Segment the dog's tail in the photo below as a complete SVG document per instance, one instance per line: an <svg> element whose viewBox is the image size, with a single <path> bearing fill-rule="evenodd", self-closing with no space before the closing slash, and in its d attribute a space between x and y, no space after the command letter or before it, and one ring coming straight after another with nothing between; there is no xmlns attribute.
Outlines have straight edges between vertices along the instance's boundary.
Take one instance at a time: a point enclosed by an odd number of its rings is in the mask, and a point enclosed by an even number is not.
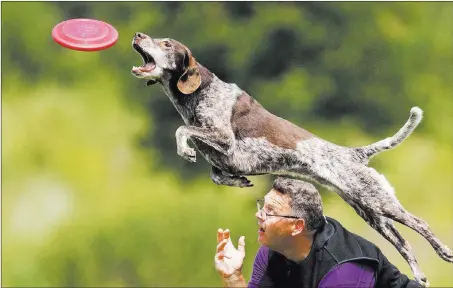
<svg viewBox="0 0 453 288"><path fill-rule="evenodd" d="M415 129L422 120L423 112L419 107L413 107L410 111L410 116L405 124L396 134L392 136L374 143L370 145L359 148L364 155L368 158L370 158L376 154L382 151L392 149L402 143Z"/></svg>

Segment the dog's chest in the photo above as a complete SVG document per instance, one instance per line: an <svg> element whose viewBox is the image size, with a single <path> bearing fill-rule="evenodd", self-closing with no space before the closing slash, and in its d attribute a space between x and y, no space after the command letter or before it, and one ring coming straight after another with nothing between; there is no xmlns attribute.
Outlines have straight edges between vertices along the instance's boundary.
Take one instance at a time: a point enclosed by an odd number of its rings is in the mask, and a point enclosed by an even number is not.
<svg viewBox="0 0 453 288"><path fill-rule="evenodd" d="M231 117L234 104L237 98L241 95L242 91L237 85L225 83L216 77L214 77L211 84L200 91L190 95L174 95L170 90L166 89L166 91L179 114L180 114L186 125L191 125L199 127L216 128L223 130L227 129L231 131Z"/></svg>
<svg viewBox="0 0 453 288"><path fill-rule="evenodd" d="M165 85L163 88L165 93L168 97L177 111L180 115L184 121L186 125L193 125L198 126L195 122L195 113L199 100L197 97L191 97L191 95L181 95L175 92L169 87Z"/></svg>

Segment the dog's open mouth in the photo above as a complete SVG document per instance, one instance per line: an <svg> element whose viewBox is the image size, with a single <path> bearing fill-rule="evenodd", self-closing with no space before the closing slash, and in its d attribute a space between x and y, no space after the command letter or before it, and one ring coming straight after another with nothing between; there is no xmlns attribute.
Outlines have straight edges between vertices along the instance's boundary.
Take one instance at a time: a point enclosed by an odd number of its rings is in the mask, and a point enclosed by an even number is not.
<svg viewBox="0 0 453 288"><path fill-rule="evenodd" d="M133 48L142 56L144 63L144 64L138 67L133 66L133 70L138 70L141 72L151 72L156 66L155 62L152 56L144 51L139 45L135 44L133 44Z"/></svg>

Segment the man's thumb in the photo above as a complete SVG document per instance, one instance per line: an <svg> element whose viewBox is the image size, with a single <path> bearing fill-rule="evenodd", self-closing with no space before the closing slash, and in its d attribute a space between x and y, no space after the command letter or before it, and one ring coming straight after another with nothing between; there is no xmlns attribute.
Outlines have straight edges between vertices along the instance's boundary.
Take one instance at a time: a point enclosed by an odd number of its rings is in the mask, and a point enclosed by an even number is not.
<svg viewBox="0 0 453 288"><path fill-rule="evenodd" d="M238 250L242 252L245 252L245 236L241 236L239 239L238 244Z"/></svg>

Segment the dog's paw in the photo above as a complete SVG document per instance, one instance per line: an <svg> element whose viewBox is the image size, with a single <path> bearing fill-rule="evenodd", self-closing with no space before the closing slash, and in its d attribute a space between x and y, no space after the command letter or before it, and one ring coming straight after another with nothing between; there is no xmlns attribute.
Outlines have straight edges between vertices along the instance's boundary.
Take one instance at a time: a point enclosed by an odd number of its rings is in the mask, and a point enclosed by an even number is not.
<svg viewBox="0 0 453 288"><path fill-rule="evenodd" d="M415 279L418 283L424 287L429 287L429 285L430 285L428 280L426 276L422 273L420 274L415 276Z"/></svg>
<svg viewBox="0 0 453 288"><path fill-rule="evenodd" d="M196 161L196 151L192 148L188 147L190 148L180 149L178 149L177 154L186 160L190 162L195 163Z"/></svg>
<svg viewBox="0 0 453 288"><path fill-rule="evenodd" d="M439 255L442 259L448 262L453 263L453 253L446 245L442 250L440 254Z"/></svg>
<svg viewBox="0 0 453 288"><path fill-rule="evenodd" d="M242 188L247 187L253 187L254 185L246 177L235 175L227 175L223 173L211 173L211 179L215 184L220 185L224 185L234 187L238 187Z"/></svg>
<svg viewBox="0 0 453 288"><path fill-rule="evenodd" d="M235 184L234 186L241 187L239 188L249 187L253 187L254 185L252 182L245 177L241 176L233 176Z"/></svg>

